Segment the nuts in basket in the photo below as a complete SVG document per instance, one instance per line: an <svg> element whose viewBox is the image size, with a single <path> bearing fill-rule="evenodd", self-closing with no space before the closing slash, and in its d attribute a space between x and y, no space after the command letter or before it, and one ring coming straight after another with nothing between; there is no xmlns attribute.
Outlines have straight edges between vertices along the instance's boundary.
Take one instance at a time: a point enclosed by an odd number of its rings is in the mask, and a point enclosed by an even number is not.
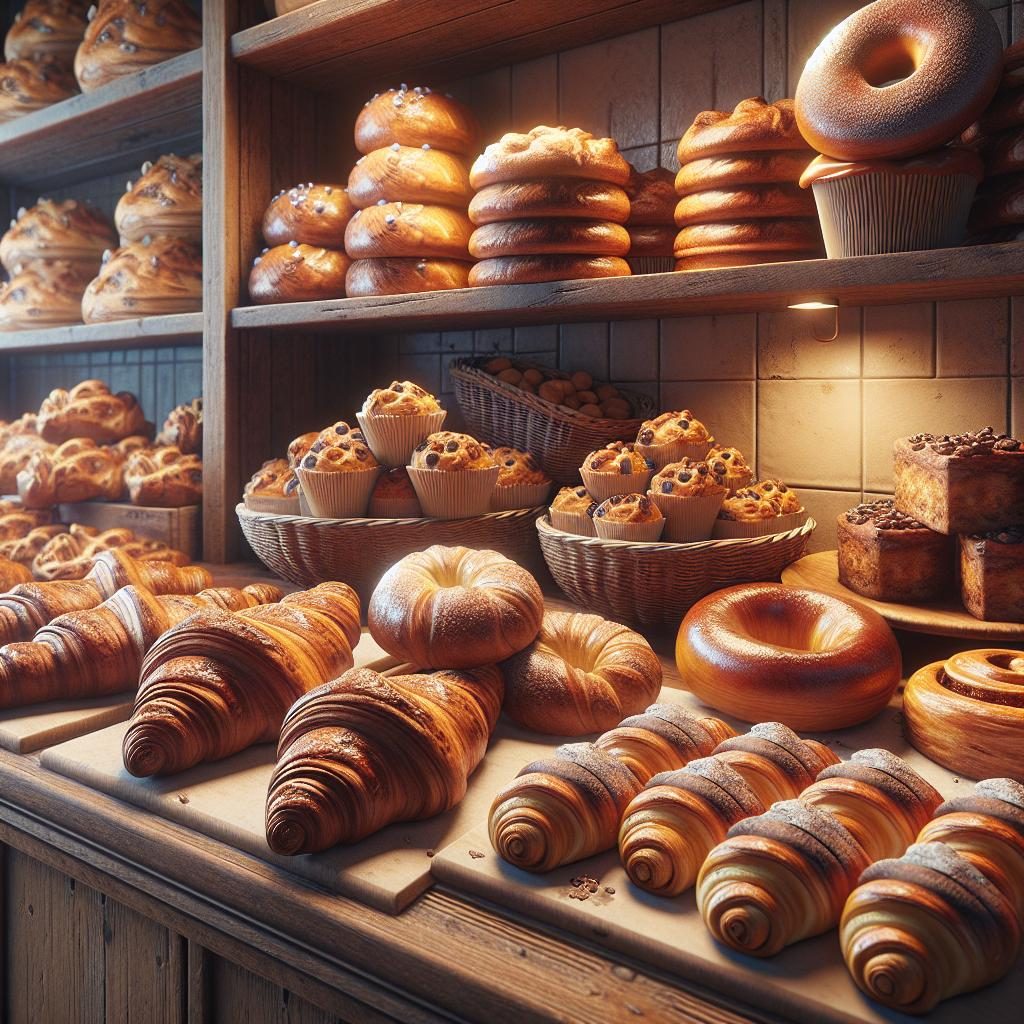
<svg viewBox="0 0 1024 1024"><path fill-rule="evenodd" d="M613 384L595 382L589 373L578 371L568 377L548 376L540 369L533 367L518 369L509 358L499 356L492 359L483 366L484 371L524 391L537 394L543 399L590 417L620 420L630 419L634 414L630 403Z"/></svg>

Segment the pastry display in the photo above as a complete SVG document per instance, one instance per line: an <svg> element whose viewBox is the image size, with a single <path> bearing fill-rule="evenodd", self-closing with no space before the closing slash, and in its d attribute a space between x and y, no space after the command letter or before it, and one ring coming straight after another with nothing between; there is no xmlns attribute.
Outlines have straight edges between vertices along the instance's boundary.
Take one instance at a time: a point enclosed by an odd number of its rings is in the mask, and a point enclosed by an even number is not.
<svg viewBox="0 0 1024 1024"><path fill-rule="evenodd" d="M81 275L94 275L105 250L116 244L116 235L107 218L88 204L73 200L40 199L33 207L20 209L0 241L0 263L11 274L45 261L66 261L75 265Z"/></svg>
<svg viewBox="0 0 1024 1024"><path fill-rule="evenodd" d="M660 539L665 528L665 518L659 508L648 495L637 493L616 494L599 503L593 514L593 523L596 535L602 539L619 541L652 543Z"/></svg>
<svg viewBox="0 0 1024 1024"><path fill-rule="evenodd" d="M407 471L424 513L429 516L442 519L459 519L481 515L489 512L500 469L489 448L469 435L450 431L440 431L429 435L414 448Z"/></svg>
<svg viewBox="0 0 1024 1024"><path fill-rule="evenodd" d="M500 468L491 502L491 509L498 511L535 507L546 503L553 483L533 455L509 446L500 446L492 450L491 456Z"/></svg>
<svg viewBox="0 0 1024 1024"><path fill-rule="evenodd" d="M782 532L801 526L806 520L806 514L795 491L780 481L764 480L742 489L723 501L713 528L712 536L717 539L760 536Z"/></svg>
<svg viewBox="0 0 1024 1024"><path fill-rule="evenodd" d="M165 446L137 452L129 456L123 467L124 485L133 504L144 506L170 508L198 505L202 499L202 461L198 455L183 453L175 446Z"/></svg>
<svg viewBox="0 0 1024 1024"><path fill-rule="evenodd" d="M121 498L125 485L123 460L112 448L100 446L90 439L82 438L65 442L51 452L37 451L17 476L18 494L26 508L49 508L59 504L97 499L115 501Z"/></svg>
<svg viewBox="0 0 1024 1024"><path fill-rule="evenodd" d="M344 673L353 665L352 649L360 635L360 609L357 594L344 583L325 583L311 590L289 595L276 604L261 605L242 611L202 610L162 635L150 649L142 666L139 689L123 743L124 768L137 777L175 774L201 762L220 759L256 743L275 741L288 710L303 694Z"/></svg>
<svg viewBox="0 0 1024 1024"><path fill-rule="evenodd" d="M286 458L276 458L264 462L261 467L244 486L243 501L246 507L253 511L287 515L301 515L298 491L298 480L294 469Z"/></svg>
<svg viewBox="0 0 1024 1024"><path fill-rule="evenodd" d="M870 609L823 593L770 583L731 586L699 600L685 615L677 638L676 659L683 684L708 705L750 722L778 720L794 729L820 731L851 726L870 719L885 707L901 679L901 655L895 636L880 615Z"/></svg>
<svg viewBox="0 0 1024 1024"><path fill-rule="evenodd" d="M142 538L127 528L113 528L101 532L93 527L71 524L67 531L56 535L44 545L32 563L32 571L36 579L44 581L78 580L86 577L92 570L98 555L113 550L138 561L166 562L180 567L189 565L189 557L159 541Z"/></svg>
<svg viewBox="0 0 1024 1024"><path fill-rule="evenodd" d="M753 470L740 450L734 447L722 446L715 443L706 454L708 461L718 460L725 464L726 470L724 481L729 490L729 497L734 496L737 492L750 486L754 475Z"/></svg>
<svg viewBox="0 0 1024 1024"><path fill-rule="evenodd" d="M710 539L718 515L728 491L725 481L726 465L722 460L694 460L684 457L680 461L667 464L652 477L648 494L652 502L660 509L665 519L664 540L673 543L687 543Z"/></svg>
<svg viewBox="0 0 1024 1024"><path fill-rule="evenodd" d="M352 436L350 431L347 436L331 443L318 440L302 458L294 470L313 515L325 518L348 518L365 516L370 496L382 468L365 442Z"/></svg>
<svg viewBox="0 0 1024 1024"><path fill-rule="evenodd" d="M16 13L5 38L4 57L8 62L26 59L34 62L54 64L70 71L78 47L84 35L88 22L86 13L89 5L85 0L27 0Z"/></svg>
<svg viewBox="0 0 1024 1024"><path fill-rule="evenodd" d="M42 63L28 59L9 60L0 65L0 123L11 121L37 110L49 106L77 93L77 83L69 70L56 63Z"/></svg>
<svg viewBox="0 0 1024 1024"><path fill-rule="evenodd" d="M644 637L624 626L595 615L549 611L544 614L539 633L533 643L502 664L506 680L505 712L517 725L536 732L564 736L579 736L612 728L626 716L637 714L654 701L661 689L662 673L660 661Z"/></svg>
<svg viewBox="0 0 1024 1024"><path fill-rule="evenodd" d="M41 404L37 420L39 434L48 442L58 444L77 438L87 438L99 444L117 442L134 435L145 433L149 427L135 396L128 392L113 394L104 382L97 380L85 380L68 390L58 388L52 391Z"/></svg>
<svg viewBox="0 0 1024 1024"><path fill-rule="evenodd" d="M473 668L501 661L529 646L538 635L542 625L543 599L539 584L529 572L497 552L435 546L402 558L384 574L374 591L367 612L368 629L376 642L388 653L417 668Z"/></svg>
<svg viewBox="0 0 1024 1024"><path fill-rule="evenodd" d="M636 448L639 453L653 462L657 470L685 458L699 460L705 457L714 444L714 439L705 425L688 410L665 412L653 419L642 423L636 439Z"/></svg>
<svg viewBox="0 0 1024 1024"><path fill-rule="evenodd" d="M157 446L175 446L184 454L202 454L203 420L203 401L201 397L171 409L155 442Z"/></svg>
<svg viewBox="0 0 1024 1024"><path fill-rule="evenodd" d="M309 182L279 191L264 213L262 224L263 237L268 246L277 247L293 241L313 247L320 247L343 252L345 229L356 209L344 187L340 185Z"/></svg>
<svg viewBox="0 0 1024 1024"><path fill-rule="evenodd" d="M184 158L169 154L142 165L140 178L129 184L117 205L114 218L122 246L142 241L148 236L178 238L198 244L202 243L202 154L197 154Z"/></svg>
<svg viewBox="0 0 1024 1024"><path fill-rule="evenodd" d="M584 460L580 472L584 484L592 496L599 502L618 494L646 491L654 466L653 462L642 454L634 444L616 441L605 447L589 453Z"/></svg>
<svg viewBox="0 0 1024 1024"><path fill-rule="evenodd" d="M36 263L11 275L8 281L0 285L0 330L26 330L74 324L81 322L81 297L88 283L88 277L81 272L80 265L63 260L56 260Z"/></svg>
<svg viewBox="0 0 1024 1024"><path fill-rule="evenodd" d="M394 822L423 820L451 809L465 797L468 778L482 760L501 709L503 686L501 672L492 665L468 670L385 677L368 669L354 669L301 697L288 712L281 727L277 765L269 785L266 813L267 842L275 853L290 855L318 852L340 843L352 843Z"/></svg>
<svg viewBox="0 0 1024 1024"><path fill-rule="evenodd" d="M598 504L583 486L561 488L549 508L548 514L553 527L564 532L585 536L596 536L593 520L593 516Z"/></svg>
<svg viewBox="0 0 1024 1024"><path fill-rule="evenodd" d="M370 448L381 463L387 466L403 466L408 464L412 451L429 435L441 430L446 414L435 397L417 384L407 380L392 382L388 387L373 390L367 397L356 418Z"/></svg>
<svg viewBox="0 0 1024 1024"><path fill-rule="evenodd" d="M59 534L68 532L68 526L62 523L32 526L24 535L0 541L0 557L23 564L29 571L29 578L31 578L31 567L35 560L49 541Z"/></svg>
<svg viewBox="0 0 1024 1024"><path fill-rule="evenodd" d="M986 534L959 537L961 595L964 606L974 617L982 620L1006 622L1024 622L1024 527L1009 527Z"/></svg>
<svg viewBox="0 0 1024 1024"><path fill-rule="evenodd" d="M666 168L657 167L644 172L631 168L631 176L626 188L629 199L629 215L625 225L629 236L629 257L627 261L633 273L656 273L674 270L673 251L676 232L674 213L677 200L674 185L675 175Z"/></svg>
<svg viewBox="0 0 1024 1024"><path fill-rule="evenodd" d="M25 566L18 562L4 558L0 560L0 586L6 591L31 580L31 573Z"/></svg>
<svg viewBox="0 0 1024 1024"><path fill-rule="evenodd" d="M372 518L419 518L424 515L405 466L384 471L378 479L370 496L367 514Z"/></svg>

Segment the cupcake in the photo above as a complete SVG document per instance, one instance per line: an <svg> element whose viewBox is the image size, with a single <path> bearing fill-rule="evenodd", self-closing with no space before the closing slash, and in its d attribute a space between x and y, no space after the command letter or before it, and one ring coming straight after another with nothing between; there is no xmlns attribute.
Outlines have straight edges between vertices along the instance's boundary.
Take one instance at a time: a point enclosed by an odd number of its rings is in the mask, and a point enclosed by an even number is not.
<svg viewBox="0 0 1024 1024"><path fill-rule="evenodd" d="M385 471L378 479L369 501L368 515L372 518L396 519L405 518L420 518L423 514L420 504L405 467L399 467Z"/></svg>
<svg viewBox="0 0 1024 1024"><path fill-rule="evenodd" d="M483 515L488 512L500 470L487 447L468 435L447 430L431 434L416 446L408 472L424 513L435 518L454 519Z"/></svg>
<svg viewBox="0 0 1024 1024"><path fill-rule="evenodd" d="M587 490L581 486L563 487L556 496L549 509L549 515L552 526L559 531L586 536L595 536L593 517L597 504Z"/></svg>
<svg viewBox="0 0 1024 1024"><path fill-rule="evenodd" d="M645 491L655 465L640 452L635 445L617 441L605 447L592 452L586 457L580 470L584 485L597 502L617 494Z"/></svg>
<svg viewBox="0 0 1024 1024"><path fill-rule="evenodd" d="M295 473L285 458L267 460L244 486L243 501L246 508L252 511L284 515L301 515L298 493L294 485L289 492L288 485L297 483Z"/></svg>
<svg viewBox="0 0 1024 1024"><path fill-rule="evenodd" d="M328 444L318 439L302 459L295 471L312 514L322 518L361 518L365 516L370 495L381 472L381 466L365 443L360 440L341 440L334 444Z"/></svg>
<svg viewBox="0 0 1024 1024"><path fill-rule="evenodd" d="M759 536L784 532L802 525L806 517L796 493L778 481L764 481L750 488L743 489L723 502L713 529L713 536L717 539ZM767 488L767 492L758 488Z"/></svg>
<svg viewBox="0 0 1024 1024"><path fill-rule="evenodd" d="M726 470L725 463L718 459L710 461L684 459L666 466L655 474L651 482L650 496L660 509L666 520L663 540L676 543L686 543L709 539L722 502L729 493L725 482Z"/></svg>
<svg viewBox="0 0 1024 1024"><path fill-rule="evenodd" d="M497 447L490 452L499 467L499 473L491 504L492 511L532 508L547 503L553 481L544 473L534 455L509 447Z"/></svg>
<svg viewBox="0 0 1024 1024"><path fill-rule="evenodd" d="M375 390L366 398L361 411L357 413L357 419L371 449L379 461L386 466L403 466L407 464L414 449L427 436L440 430L446 415L434 396L421 387L409 381L394 381L388 388Z"/></svg>
<svg viewBox="0 0 1024 1024"><path fill-rule="evenodd" d="M749 486L753 478L753 471L746 462L743 454L736 448L716 445L707 453L706 460L710 462L718 459L725 463L726 467L725 482L731 496L739 490Z"/></svg>
<svg viewBox="0 0 1024 1024"><path fill-rule="evenodd" d="M661 511L648 495L637 493L630 493L610 496L596 508L593 515L594 526L597 536L603 539L639 542L655 542L660 539L666 524Z"/></svg>
<svg viewBox="0 0 1024 1024"><path fill-rule="evenodd" d="M687 409L676 412L664 412L654 419L643 422L636 438L636 448L639 453L652 461L656 470L685 458L696 460L704 459L714 443L714 439L704 424Z"/></svg>

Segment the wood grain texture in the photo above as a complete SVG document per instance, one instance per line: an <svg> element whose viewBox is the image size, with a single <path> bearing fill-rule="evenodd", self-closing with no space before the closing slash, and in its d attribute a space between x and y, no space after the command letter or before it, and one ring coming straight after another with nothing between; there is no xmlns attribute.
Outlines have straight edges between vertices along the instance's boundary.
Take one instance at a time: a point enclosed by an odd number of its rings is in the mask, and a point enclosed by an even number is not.
<svg viewBox="0 0 1024 1024"><path fill-rule="evenodd" d="M340 1020L337 1016L321 1009L264 979L220 957L213 959L211 964L213 997L212 1002L213 1019L224 1021L245 1021L249 1024L335 1024ZM382 1019L368 1015L367 1021Z"/></svg>
<svg viewBox="0 0 1024 1024"><path fill-rule="evenodd" d="M200 344L203 330L203 314L196 312L150 317L99 324L82 324L34 330L0 332L0 355L27 352L32 353L98 350L109 351L131 348L151 347L171 343L178 345Z"/></svg>
<svg viewBox="0 0 1024 1024"><path fill-rule="evenodd" d="M0 747L15 753L25 754L84 735L126 720L130 716L132 708L132 694L121 694L85 700L65 701L5 710L0 716Z"/></svg>

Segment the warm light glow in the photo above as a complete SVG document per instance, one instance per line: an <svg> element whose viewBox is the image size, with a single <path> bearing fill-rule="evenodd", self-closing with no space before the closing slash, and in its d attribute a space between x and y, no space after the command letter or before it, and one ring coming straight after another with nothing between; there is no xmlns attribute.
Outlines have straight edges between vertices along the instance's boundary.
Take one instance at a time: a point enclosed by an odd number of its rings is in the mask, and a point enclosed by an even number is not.
<svg viewBox="0 0 1024 1024"><path fill-rule="evenodd" d="M789 304L788 308L796 310L807 310L811 311L838 308L838 301L829 299L822 299L818 300L811 300Z"/></svg>

